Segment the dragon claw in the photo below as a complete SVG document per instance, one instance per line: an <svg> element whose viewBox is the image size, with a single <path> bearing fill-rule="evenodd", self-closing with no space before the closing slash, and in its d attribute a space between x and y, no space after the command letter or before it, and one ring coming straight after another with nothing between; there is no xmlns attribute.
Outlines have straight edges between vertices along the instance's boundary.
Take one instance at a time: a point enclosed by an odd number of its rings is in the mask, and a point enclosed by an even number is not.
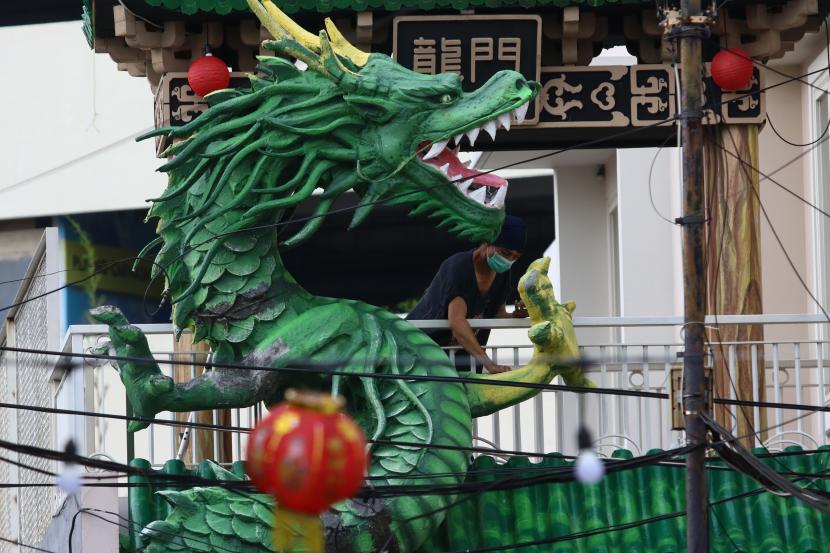
<svg viewBox="0 0 830 553"><path fill-rule="evenodd" d="M89 311L93 320L109 325L109 342L104 343L95 348L94 352L108 354L113 350L118 357L124 358L112 363L119 373L127 392L127 396L134 415L143 418L152 418L159 412L164 410L164 400L174 389L175 385L172 379L163 375L154 360L145 335L138 327L131 325L119 309L112 306L102 306ZM149 422L141 421L131 421L128 426L130 433L149 427Z"/></svg>

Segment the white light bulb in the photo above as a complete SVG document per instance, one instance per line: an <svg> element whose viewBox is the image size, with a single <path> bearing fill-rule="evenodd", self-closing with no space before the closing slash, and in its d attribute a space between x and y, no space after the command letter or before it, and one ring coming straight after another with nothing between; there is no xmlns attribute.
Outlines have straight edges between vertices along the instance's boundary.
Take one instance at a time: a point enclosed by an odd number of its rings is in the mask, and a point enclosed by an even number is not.
<svg viewBox="0 0 830 553"><path fill-rule="evenodd" d="M584 484L589 485L596 484L601 481L605 473L605 467L603 463L595 453L591 450L582 450L577 458L575 465L575 476L578 481Z"/></svg>
<svg viewBox="0 0 830 553"><path fill-rule="evenodd" d="M70 465L65 467L64 471L57 476L56 481L56 486L63 492L68 495L74 495L78 493L82 486L82 480L80 471L78 465Z"/></svg>

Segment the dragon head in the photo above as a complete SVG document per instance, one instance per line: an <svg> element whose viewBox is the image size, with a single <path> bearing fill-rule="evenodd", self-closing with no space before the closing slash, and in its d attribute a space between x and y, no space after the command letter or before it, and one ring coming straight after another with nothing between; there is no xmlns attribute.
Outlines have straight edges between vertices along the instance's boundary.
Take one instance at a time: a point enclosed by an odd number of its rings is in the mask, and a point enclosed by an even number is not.
<svg viewBox="0 0 830 553"><path fill-rule="evenodd" d="M206 96L210 108L184 126L157 129L139 138L164 135L174 142L163 154L168 160L160 169L170 176L164 195L154 199L148 217L158 218L159 239L149 244L142 255L160 243L156 267L168 267L169 289L177 304L187 299L196 307L206 299L195 295L203 284L218 276L231 255L263 256L276 240L280 246L293 247L314 234L339 196L353 188L361 197L350 226L360 224L377 204L406 204L414 214L425 214L440 220L437 224L466 239L493 241L502 226L507 182L493 174L482 174L463 165L456 155L463 138L472 146L482 130L494 138L498 127L509 127L513 120L522 120L539 86L514 71L500 71L474 92L462 92L460 77L454 74L423 75L406 69L387 56L362 52L347 42L329 19L319 36L306 32L268 0L247 0L253 11L275 38L264 45L283 56L260 56L260 73L251 76L250 91L220 90ZM304 225L286 228L296 207L316 196L315 215L303 219ZM285 58L297 58L309 66L304 71ZM178 308L179 319L186 322L189 310Z"/></svg>
<svg viewBox="0 0 830 553"><path fill-rule="evenodd" d="M269 48L300 59L312 70L329 79L342 93L342 99L361 123L356 143L356 170L360 178L354 188L362 197L351 226L359 224L377 203L413 205L412 213L440 218L439 223L458 235L473 240L492 240L497 235L503 220L507 181L492 174L475 171L462 164L457 155L464 138L473 147L482 130L495 140L497 130L523 120L530 102L536 94L538 85L514 71L500 71L474 92L462 92L460 75L450 73L432 75L420 74L403 67L386 55L364 53L347 42L330 20L326 20L327 29L316 36L302 29L268 0L247 0L253 11L276 39L265 44Z"/></svg>

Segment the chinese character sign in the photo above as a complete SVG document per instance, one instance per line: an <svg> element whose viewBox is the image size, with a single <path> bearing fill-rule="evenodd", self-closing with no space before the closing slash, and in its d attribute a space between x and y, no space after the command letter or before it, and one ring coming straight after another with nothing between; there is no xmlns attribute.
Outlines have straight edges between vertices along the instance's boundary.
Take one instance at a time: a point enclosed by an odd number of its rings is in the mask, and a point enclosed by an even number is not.
<svg viewBox="0 0 830 553"><path fill-rule="evenodd" d="M400 64L420 73L429 74L452 72L460 74L464 90L472 90L480 86L496 73L506 69L518 71L530 80L538 80L541 39L541 18L535 15L499 16L404 16L395 18L394 26L395 32L393 55ZM532 124L538 117L535 107L531 106L526 121Z"/></svg>

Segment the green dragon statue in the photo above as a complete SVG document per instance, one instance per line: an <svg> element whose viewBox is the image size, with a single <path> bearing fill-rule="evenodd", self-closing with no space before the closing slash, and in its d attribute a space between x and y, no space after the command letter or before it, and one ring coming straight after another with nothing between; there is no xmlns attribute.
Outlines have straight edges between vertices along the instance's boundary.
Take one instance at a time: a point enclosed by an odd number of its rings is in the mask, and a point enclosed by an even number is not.
<svg viewBox="0 0 830 553"><path fill-rule="evenodd" d="M498 128L522 118L539 87L514 71L501 71L474 92L463 93L457 74L421 75L404 68L385 55L364 53L351 46L329 21L317 37L300 28L268 0L248 0L253 11L275 38L265 46L285 56L300 59L309 67L303 71L281 57L261 57L261 76L251 76L251 91L219 91L209 96L211 108L186 126L154 132L180 140L166 151L169 183L164 195L154 200L148 217L158 218L158 237L141 255L160 245L155 267L164 267L177 333L191 327L195 341L208 341L214 363L279 368L298 362L341 362L354 377L216 368L186 383L174 383L152 362L121 362L118 367L134 414L150 418L160 412L231 408L278 402L288 386L324 389L346 396L349 411L373 440L416 443L424 446L374 445L369 473L375 486L416 482L450 485L462 483L469 458L462 448L471 446L471 420L533 396L539 390L488 384L500 380L547 384L557 373L576 386L590 384L578 369L556 365L564 357L579 355L570 316L574 305L557 303L547 275L549 260L536 260L518 286L533 323L529 334L536 350L529 365L505 374L478 376L482 384L392 380L360 377L371 372L450 377L457 375L445 352L415 327L391 313L360 302L312 296L283 267L279 248L297 245L316 231L334 200L351 188L362 197L351 224L358 225L377 204L406 204L437 219L453 233L471 240L493 240L501 228L506 181L465 168L447 143L466 137L473 144L481 128L493 136ZM263 537L271 523L260 508L221 488L197 489L167 495L176 508L166 520L150 524L143 533L145 551L267 551L273 546ZM454 497L440 495L345 501L323 515L328 551L416 551L444 519L441 511ZM121 356L152 357L145 336L114 307L93 309L94 319L109 325L110 350ZM316 216L289 237L275 229L318 190ZM230 530L248 527L250 540L233 542ZM130 431L138 431L147 424L131 422Z"/></svg>

